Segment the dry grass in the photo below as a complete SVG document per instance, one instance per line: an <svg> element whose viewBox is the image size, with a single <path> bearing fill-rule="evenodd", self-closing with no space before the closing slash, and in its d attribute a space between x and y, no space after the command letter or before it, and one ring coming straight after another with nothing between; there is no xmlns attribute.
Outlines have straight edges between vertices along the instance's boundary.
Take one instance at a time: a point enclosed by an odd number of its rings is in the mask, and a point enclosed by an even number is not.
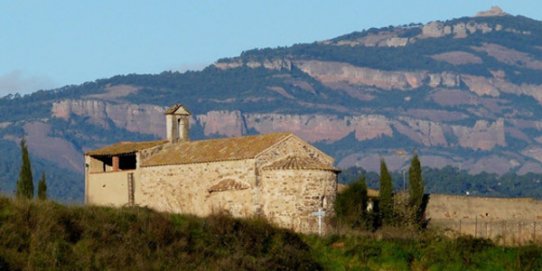
<svg viewBox="0 0 542 271"><path fill-rule="evenodd" d="M315 270L322 269L311 258L310 247L303 242L298 235L286 230L277 229L260 219L239 220L223 215L215 215L204 219L191 216L164 214L141 208L67 207L51 202L16 201L0 197L0 270L147 270L285 270L294 269Z"/></svg>

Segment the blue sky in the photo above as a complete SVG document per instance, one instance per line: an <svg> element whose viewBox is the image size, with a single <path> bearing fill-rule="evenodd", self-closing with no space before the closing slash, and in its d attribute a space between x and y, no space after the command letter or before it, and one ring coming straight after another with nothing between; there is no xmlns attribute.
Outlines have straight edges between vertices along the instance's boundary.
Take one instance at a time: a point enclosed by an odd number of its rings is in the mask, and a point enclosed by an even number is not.
<svg viewBox="0 0 542 271"><path fill-rule="evenodd" d="M0 0L0 97L14 92L27 93L41 89L47 89L130 73L159 73L165 70L176 70L199 69L212 63L219 58L236 56L246 49L283 46L326 39L368 28L448 19L473 15L496 4L512 15L523 15L542 21L542 0L512 1L460 0L438 0L320 1L316 0L306 1L281 0L267 1L204 0L192 1L146 1L138 0L124 1L104 0L84 1Z"/></svg>

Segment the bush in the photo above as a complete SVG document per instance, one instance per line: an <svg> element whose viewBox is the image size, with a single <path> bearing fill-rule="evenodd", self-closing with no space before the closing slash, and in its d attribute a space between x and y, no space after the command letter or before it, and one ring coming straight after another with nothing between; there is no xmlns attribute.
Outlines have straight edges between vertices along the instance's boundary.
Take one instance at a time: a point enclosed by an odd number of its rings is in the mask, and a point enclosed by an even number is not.
<svg viewBox="0 0 542 271"><path fill-rule="evenodd" d="M306 242L312 246L315 259L326 269L331 270L456 270L542 270L542 247L534 245L522 247L498 247L488 240L470 237L461 237L457 239L451 239L437 232L425 232L411 235L405 234L400 238L383 236L375 234L373 236L349 234L340 236L336 235L320 238L313 236L305 237Z"/></svg>
<svg viewBox="0 0 542 271"><path fill-rule="evenodd" d="M0 270L6 270L6 266L15 270L27 269L36 270L50 269L55 270L103 270L107 269L164 270L282 270L290 269L317 270L322 268L312 259L310 248L298 235L288 230L277 229L260 219L250 219L242 220L220 215L202 218L186 215L165 214L142 208L68 207L48 201L35 202L29 201L13 201L0 197Z"/></svg>
<svg viewBox="0 0 542 271"><path fill-rule="evenodd" d="M346 190L341 193L337 194L335 205L336 220L339 227L344 226L351 228L357 229L374 230L377 217L375 214L367 212L368 197L367 194L367 187L364 177L360 177L358 180L350 184Z"/></svg>

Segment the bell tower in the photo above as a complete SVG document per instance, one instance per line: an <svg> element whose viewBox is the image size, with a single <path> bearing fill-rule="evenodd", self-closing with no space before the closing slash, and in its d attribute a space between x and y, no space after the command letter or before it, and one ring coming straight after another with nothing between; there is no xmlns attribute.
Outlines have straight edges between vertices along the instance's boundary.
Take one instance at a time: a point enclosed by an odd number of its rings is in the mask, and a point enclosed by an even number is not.
<svg viewBox="0 0 542 271"><path fill-rule="evenodd" d="M191 114L184 106L179 104L175 104L169 108L165 111L166 121L166 134L167 138L170 143L189 141L189 119Z"/></svg>

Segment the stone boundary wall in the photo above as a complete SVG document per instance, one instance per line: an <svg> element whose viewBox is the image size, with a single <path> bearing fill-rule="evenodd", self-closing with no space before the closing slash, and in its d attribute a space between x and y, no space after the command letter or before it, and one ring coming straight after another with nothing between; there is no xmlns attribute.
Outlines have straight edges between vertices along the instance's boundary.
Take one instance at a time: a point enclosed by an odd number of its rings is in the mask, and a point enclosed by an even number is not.
<svg viewBox="0 0 542 271"><path fill-rule="evenodd" d="M531 241L542 242L542 201L526 198L502 198L480 197L445 195L431 194L426 211L426 216L430 221L430 226L443 228L459 234L465 234L477 237L488 238L504 244L522 244Z"/></svg>

